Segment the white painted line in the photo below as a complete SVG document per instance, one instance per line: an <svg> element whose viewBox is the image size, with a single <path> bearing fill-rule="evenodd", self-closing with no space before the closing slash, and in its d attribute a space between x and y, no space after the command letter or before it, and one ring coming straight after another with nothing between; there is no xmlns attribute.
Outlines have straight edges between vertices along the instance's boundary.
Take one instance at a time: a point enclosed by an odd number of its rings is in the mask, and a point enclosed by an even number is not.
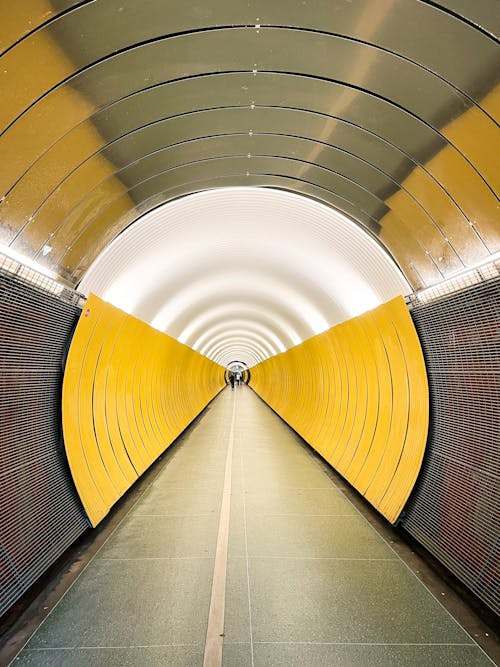
<svg viewBox="0 0 500 667"><path fill-rule="evenodd" d="M327 556L319 557L305 555L301 556L275 555L267 555L257 555L249 556L249 560L308 560L342 561L353 562L382 562L399 563L399 559L395 558L375 558L353 557L352 558L346 557L331 557Z"/></svg>
<svg viewBox="0 0 500 667"><path fill-rule="evenodd" d="M188 555L184 556L175 556L153 557L102 557L98 559L100 562L105 561L117 562L128 561L134 562L141 561L159 561L182 560L212 560L214 556L196 555Z"/></svg>
<svg viewBox="0 0 500 667"><path fill-rule="evenodd" d="M249 625L251 657L251 666L254 667L255 662L254 657L253 625L252 618L251 594L250 587L249 558L248 545L247 517L245 495L246 497L245 488L245 476L244 471L243 456L241 455L240 464L241 462L241 472L243 491L243 508L244 530L245 553L246 569L247 592L248 602Z"/></svg>
<svg viewBox="0 0 500 667"><path fill-rule="evenodd" d="M102 650L133 649L169 648L174 647L201 648L200 644L194 643L190 644L178 643L172 643L170 644L156 644L134 645L119 645L97 646L89 646L83 645L63 647L59 646L55 647L42 647L27 649L25 651L36 652L65 651L84 650Z"/></svg>
<svg viewBox="0 0 500 667"><path fill-rule="evenodd" d="M272 514L253 512L253 517L280 518L295 518L299 517L310 518L351 518L358 515L353 513L351 514L311 514L303 513L305 514L298 513Z"/></svg>
<svg viewBox="0 0 500 667"><path fill-rule="evenodd" d="M135 517L158 518L184 519L197 518L205 518L214 516L215 512L202 514L160 514L162 513L154 514L142 514L135 512L133 516Z"/></svg>
<svg viewBox="0 0 500 667"><path fill-rule="evenodd" d="M364 643L360 642L329 642L287 641L257 641L256 644L263 645L295 645L318 646L391 646L419 646L426 647L431 646L442 647L455 646L475 648L481 649L477 644L473 643L399 643L389 642L385 643L381 642L377 643L369 642Z"/></svg>
<svg viewBox="0 0 500 667"><path fill-rule="evenodd" d="M204 657L204 667L220 667L222 663L222 655L224 632L225 599L227 570L227 563L232 477L233 452L236 408L236 396L233 396L233 408L226 460L223 492L220 515L212 588Z"/></svg>

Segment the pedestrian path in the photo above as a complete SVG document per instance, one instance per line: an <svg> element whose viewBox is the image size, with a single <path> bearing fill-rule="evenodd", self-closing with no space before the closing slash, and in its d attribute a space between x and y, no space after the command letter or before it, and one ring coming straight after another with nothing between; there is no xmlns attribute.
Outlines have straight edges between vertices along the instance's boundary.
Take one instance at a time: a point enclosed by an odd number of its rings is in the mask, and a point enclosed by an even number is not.
<svg viewBox="0 0 500 667"><path fill-rule="evenodd" d="M12 664L16 666L74 667L215 666L222 660L224 667L304 666L407 667L492 665L491 661L437 601L335 485L302 442L248 387L226 388L174 447L167 463Z"/></svg>

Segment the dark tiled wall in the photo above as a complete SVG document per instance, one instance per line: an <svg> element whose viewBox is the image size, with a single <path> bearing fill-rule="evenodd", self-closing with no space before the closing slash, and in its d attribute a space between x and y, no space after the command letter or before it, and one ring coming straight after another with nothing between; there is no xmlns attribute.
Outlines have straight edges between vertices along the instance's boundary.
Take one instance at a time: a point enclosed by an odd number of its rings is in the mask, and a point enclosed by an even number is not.
<svg viewBox="0 0 500 667"><path fill-rule="evenodd" d="M500 279L496 278L427 304L414 307L412 314L423 347L429 379L431 403L430 430L424 464L412 496L405 509L401 524L484 602L496 612L500 614L500 587L498 518L500 514L499 490L500 486Z"/></svg>
<svg viewBox="0 0 500 667"><path fill-rule="evenodd" d="M73 485L65 459L61 423L61 399L62 371L65 352L80 311L76 306L61 297L46 292L21 279L0 270L0 617L71 544L89 525Z"/></svg>

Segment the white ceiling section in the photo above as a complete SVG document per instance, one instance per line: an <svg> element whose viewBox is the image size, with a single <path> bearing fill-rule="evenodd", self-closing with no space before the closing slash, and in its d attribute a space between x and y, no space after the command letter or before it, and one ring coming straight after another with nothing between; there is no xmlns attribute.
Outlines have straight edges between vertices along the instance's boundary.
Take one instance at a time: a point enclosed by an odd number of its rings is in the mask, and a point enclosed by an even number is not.
<svg viewBox="0 0 500 667"><path fill-rule="evenodd" d="M91 266L79 286L84 295L93 292L107 301L164 331L223 365L236 360L252 365L338 323L372 308L400 294L412 291L398 268L382 247L358 226L333 209L303 196L269 188L235 187L207 191L191 195L159 207L138 220L113 241Z"/></svg>

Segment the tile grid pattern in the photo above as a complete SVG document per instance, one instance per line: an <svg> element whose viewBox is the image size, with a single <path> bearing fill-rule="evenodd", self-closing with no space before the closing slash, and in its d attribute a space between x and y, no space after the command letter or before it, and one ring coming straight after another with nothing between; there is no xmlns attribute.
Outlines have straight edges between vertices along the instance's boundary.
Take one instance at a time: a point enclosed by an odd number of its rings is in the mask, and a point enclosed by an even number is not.
<svg viewBox="0 0 500 667"><path fill-rule="evenodd" d="M165 468L14 662L16 666L78 667L163 665L202 666L232 403L237 400L237 423L234 445L226 591L223 666L228 667L352 665L374 667L440 665L484 666L493 664L425 588L312 459L298 437L246 387L224 391L192 429Z"/></svg>

